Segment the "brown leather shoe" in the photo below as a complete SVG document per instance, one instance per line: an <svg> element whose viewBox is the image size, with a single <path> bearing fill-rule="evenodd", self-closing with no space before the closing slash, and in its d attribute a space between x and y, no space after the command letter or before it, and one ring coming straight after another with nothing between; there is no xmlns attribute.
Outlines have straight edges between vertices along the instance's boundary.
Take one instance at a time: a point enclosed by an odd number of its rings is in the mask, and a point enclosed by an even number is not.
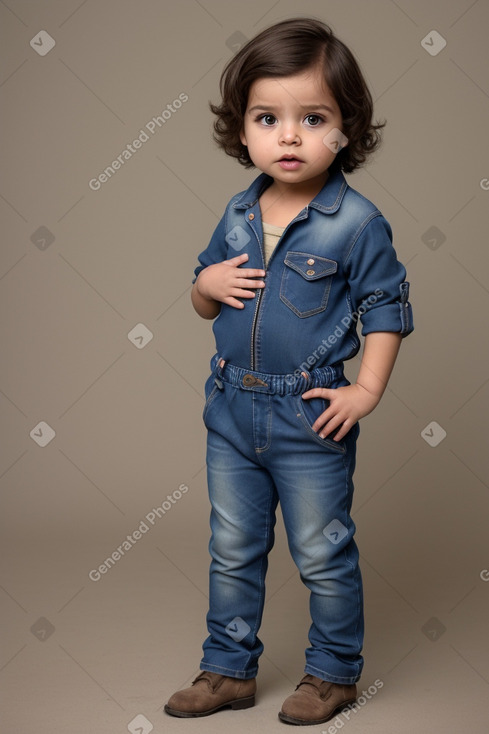
<svg viewBox="0 0 489 734"><path fill-rule="evenodd" d="M302 725L312 725L321 724L329 720L342 709L355 701L357 692L356 685L348 685L336 684L311 675L307 673L299 683L294 693L285 700L281 710L278 715L281 720L289 724Z"/></svg>
<svg viewBox="0 0 489 734"><path fill-rule="evenodd" d="M190 687L174 693L164 707L165 712L173 716L185 718L206 716L226 707L230 707L234 710L252 707L255 703L256 679L243 680L206 671L202 671L195 679Z"/></svg>

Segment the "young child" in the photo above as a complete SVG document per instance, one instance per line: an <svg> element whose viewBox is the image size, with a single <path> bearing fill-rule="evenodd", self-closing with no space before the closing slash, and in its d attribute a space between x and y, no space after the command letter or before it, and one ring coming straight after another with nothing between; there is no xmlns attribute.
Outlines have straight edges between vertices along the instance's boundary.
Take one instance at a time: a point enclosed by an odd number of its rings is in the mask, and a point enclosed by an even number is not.
<svg viewBox="0 0 489 734"><path fill-rule="evenodd" d="M201 672L190 687L172 695L164 711L178 717L206 716L225 707L240 709L254 705L258 661L264 647L258 636L264 604L267 557L274 543L275 510L280 500L291 555L310 594L310 626L304 677L280 710L280 720L294 725L322 724L355 699L362 668L363 618L362 585L351 515L358 420L376 408L388 382L402 338L413 330L405 268L397 261L389 225L377 208L348 185L342 173L355 171L378 146L382 124L372 124L372 99L353 55L325 24L313 19L290 19L270 27L248 42L228 63L221 80L222 105L210 107L217 117L214 136L224 150L246 167L254 166L262 172L249 188L231 199L195 272L191 301L200 317L213 319L217 353L211 361L212 373L206 382L204 420L208 431L207 458L211 519L210 600ZM361 321L365 344L357 381L353 385L344 377L343 362L357 355L360 345L356 323Z"/></svg>

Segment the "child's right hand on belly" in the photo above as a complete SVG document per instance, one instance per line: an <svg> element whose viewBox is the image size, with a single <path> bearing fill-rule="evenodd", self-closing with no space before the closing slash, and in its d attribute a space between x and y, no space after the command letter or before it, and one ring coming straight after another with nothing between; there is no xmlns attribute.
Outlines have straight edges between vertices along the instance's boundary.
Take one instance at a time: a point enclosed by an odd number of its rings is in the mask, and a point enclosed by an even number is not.
<svg viewBox="0 0 489 734"><path fill-rule="evenodd" d="M255 278L265 278L265 270L246 268L239 267L248 260L248 255L244 253L233 258L206 267L200 273L195 284L201 297L211 301L217 301L239 309L244 308L244 304L238 299L244 298L249 299L254 298L256 289L265 288L265 282Z"/></svg>

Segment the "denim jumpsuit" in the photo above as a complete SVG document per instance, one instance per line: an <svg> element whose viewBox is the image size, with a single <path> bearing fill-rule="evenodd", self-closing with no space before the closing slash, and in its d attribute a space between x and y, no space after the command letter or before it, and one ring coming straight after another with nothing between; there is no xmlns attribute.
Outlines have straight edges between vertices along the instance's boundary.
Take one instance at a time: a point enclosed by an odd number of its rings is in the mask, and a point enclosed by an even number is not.
<svg viewBox="0 0 489 734"><path fill-rule="evenodd" d="M195 277L207 266L246 252L250 258L242 267L266 270L265 288L256 290L255 299L243 299L243 310L223 305L213 325L217 352L210 362L212 371L205 385L204 421L207 429L207 475L211 507L210 574L210 599L201 669L243 679L255 678L263 645L258 635L263 612L268 554L274 543L275 510L280 500L290 553L310 594L311 625L304 672L335 683L352 684L359 680L363 665L363 592L351 513L358 422L339 443L330 436L323 439L310 427L329 404L323 399L302 400L302 393L316 386L333 388L350 384L343 374L343 362L356 355L360 346L356 323L361 322L363 335L380 331L408 334L414 329L405 269L395 256L389 224L375 206L348 185L341 171L331 172L319 194L287 225L265 269L259 196L273 180L263 173L246 190L232 198L205 251L200 255Z"/></svg>

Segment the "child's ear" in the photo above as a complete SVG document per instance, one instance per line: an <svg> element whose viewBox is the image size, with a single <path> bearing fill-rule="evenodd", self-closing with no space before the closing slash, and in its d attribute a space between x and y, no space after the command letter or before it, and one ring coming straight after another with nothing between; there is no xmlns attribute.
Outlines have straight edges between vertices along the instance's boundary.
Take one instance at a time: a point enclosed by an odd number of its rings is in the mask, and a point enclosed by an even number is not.
<svg viewBox="0 0 489 734"><path fill-rule="evenodd" d="M247 146L246 138L244 133L244 129L242 129L239 135L241 143L245 146Z"/></svg>

